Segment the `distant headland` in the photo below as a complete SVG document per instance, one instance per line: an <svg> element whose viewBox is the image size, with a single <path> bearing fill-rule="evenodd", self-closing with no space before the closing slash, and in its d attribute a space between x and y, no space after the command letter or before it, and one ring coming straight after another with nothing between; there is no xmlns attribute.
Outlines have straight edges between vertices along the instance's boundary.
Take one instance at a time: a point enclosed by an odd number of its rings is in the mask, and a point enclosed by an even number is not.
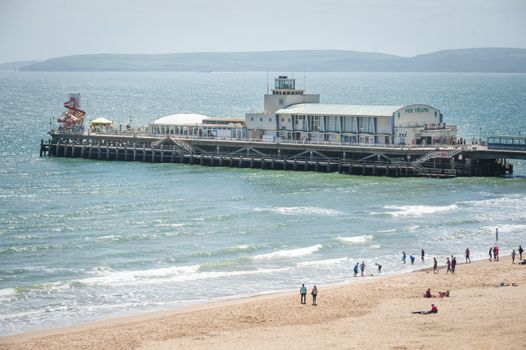
<svg viewBox="0 0 526 350"><path fill-rule="evenodd" d="M307 50L244 52L216 52L161 54L93 54L57 57L41 61L12 62L0 64L0 70L37 71L173 71L208 72L286 71L351 72L451 72L526 73L526 49L516 48L470 48L446 50L410 57L404 57L380 53L334 50Z"/></svg>

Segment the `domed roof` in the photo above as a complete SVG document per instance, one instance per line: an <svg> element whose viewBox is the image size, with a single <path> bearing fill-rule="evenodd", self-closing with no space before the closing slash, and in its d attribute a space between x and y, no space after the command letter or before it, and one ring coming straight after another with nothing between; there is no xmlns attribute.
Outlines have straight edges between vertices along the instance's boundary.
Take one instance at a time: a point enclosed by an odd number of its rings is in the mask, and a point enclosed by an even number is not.
<svg viewBox="0 0 526 350"><path fill-rule="evenodd" d="M154 125L189 125L202 124L204 120L210 118L207 116L198 114L186 113L181 114L175 114L162 117L158 119L153 122Z"/></svg>

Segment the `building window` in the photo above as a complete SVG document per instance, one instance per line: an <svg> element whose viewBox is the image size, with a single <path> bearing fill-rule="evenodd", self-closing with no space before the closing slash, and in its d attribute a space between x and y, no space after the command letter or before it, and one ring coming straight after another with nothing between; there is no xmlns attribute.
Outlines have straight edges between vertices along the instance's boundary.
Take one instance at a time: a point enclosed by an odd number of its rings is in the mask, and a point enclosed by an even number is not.
<svg viewBox="0 0 526 350"><path fill-rule="evenodd" d="M279 104L282 105L284 104L284 99L280 98L279 100Z"/></svg>
<svg viewBox="0 0 526 350"><path fill-rule="evenodd" d="M284 122L285 120L285 118L281 118L281 121Z"/></svg>

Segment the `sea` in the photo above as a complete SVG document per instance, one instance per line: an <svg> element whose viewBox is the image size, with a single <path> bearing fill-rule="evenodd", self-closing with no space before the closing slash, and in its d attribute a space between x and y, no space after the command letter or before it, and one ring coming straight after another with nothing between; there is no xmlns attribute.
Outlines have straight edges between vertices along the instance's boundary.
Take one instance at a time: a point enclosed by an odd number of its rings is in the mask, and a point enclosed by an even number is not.
<svg viewBox="0 0 526 350"><path fill-rule="evenodd" d="M362 280L353 276L352 269L357 262L365 262L367 279L378 276L376 264L382 264L382 274L397 274L430 265L434 256L443 264L447 256L454 255L462 262L464 249L469 248L474 259L486 259L489 247L495 244L495 228L499 228L501 252L506 254L526 243L526 163L514 160L513 176L486 178L480 177L445 179L366 177L341 174L210 167L182 164L161 164L39 157L39 144L56 121L70 92L81 92L81 104L90 119L103 116L120 125L144 126L158 117L176 113L198 113L211 116L243 117L246 112L261 111L267 86L267 73L94 72L0 72L0 335L55 328L98 320L277 292L297 290L302 283L318 286L321 305L325 286ZM473 143L493 134L522 135L526 132L526 74L405 73L289 73L308 93L320 93L323 103L402 105L416 103L430 104L441 110L448 124L458 125L460 136ZM401 263L402 250L417 257L414 265ZM420 260L421 248L427 253L425 263ZM287 72L270 73L271 78Z"/></svg>

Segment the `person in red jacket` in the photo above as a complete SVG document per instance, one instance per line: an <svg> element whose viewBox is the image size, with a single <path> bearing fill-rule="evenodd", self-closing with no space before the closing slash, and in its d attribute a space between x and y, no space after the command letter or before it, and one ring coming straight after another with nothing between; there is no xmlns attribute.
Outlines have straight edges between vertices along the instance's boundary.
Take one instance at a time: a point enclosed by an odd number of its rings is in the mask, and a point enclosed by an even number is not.
<svg viewBox="0 0 526 350"><path fill-rule="evenodd" d="M426 315L429 314L434 314L438 313L438 309L436 305L432 304L431 306L431 310L425 311L414 311L411 313L416 314Z"/></svg>

